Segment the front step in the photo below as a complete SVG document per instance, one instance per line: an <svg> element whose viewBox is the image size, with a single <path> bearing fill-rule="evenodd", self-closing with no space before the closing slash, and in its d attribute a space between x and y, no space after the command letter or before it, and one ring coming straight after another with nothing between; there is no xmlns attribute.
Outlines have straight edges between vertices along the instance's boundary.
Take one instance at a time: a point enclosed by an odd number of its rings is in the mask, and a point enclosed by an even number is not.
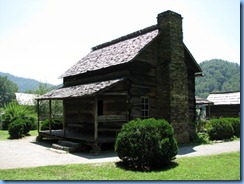
<svg viewBox="0 0 244 184"><path fill-rule="evenodd" d="M72 147L79 147L80 145L80 143L73 142L69 141L58 141L58 144L65 146Z"/></svg>
<svg viewBox="0 0 244 184"><path fill-rule="evenodd" d="M81 144L69 141L60 141L56 144L52 144L52 147L55 149L62 150L68 152L75 152L76 150L80 145Z"/></svg>
<svg viewBox="0 0 244 184"><path fill-rule="evenodd" d="M49 148L47 149L53 152L61 154L65 154L69 153L69 152L62 150L53 148Z"/></svg>

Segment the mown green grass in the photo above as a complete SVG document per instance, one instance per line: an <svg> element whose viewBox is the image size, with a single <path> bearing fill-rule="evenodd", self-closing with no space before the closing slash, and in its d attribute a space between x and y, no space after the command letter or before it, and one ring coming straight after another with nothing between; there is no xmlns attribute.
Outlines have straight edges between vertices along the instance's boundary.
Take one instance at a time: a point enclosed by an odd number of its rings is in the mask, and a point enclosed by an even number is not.
<svg viewBox="0 0 244 184"><path fill-rule="evenodd" d="M9 134L8 131L4 130L0 130L0 140L7 140L9 138Z"/></svg>
<svg viewBox="0 0 244 184"><path fill-rule="evenodd" d="M240 180L240 152L235 152L231 153L228 153L216 155L196 157L181 158L177 159L168 167L161 170L155 171L145 172L139 171L127 170L118 163L107 163L85 164L77 164L58 166L50 166L30 168L18 169L0 170L0 180Z"/></svg>
<svg viewBox="0 0 244 184"><path fill-rule="evenodd" d="M7 130L0 130L0 140L7 140L11 137L10 136ZM31 130L29 133L29 135L33 136L37 136L38 134L37 130Z"/></svg>

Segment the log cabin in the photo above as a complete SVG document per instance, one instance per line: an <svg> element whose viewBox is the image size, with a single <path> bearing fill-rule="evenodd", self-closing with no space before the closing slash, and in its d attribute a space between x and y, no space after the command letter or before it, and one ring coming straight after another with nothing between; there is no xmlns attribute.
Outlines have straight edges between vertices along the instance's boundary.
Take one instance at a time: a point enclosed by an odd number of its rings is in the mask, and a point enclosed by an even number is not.
<svg viewBox="0 0 244 184"><path fill-rule="evenodd" d="M213 102L214 103L207 107L207 116L211 117L212 118L231 117L240 117L240 91L233 91L231 92L216 92L210 93L207 99Z"/></svg>
<svg viewBox="0 0 244 184"><path fill-rule="evenodd" d="M182 19L181 15L172 11L166 11L157 15L157 24L121 37L94 47L92 49L90 53L79 61L62 75L63 81L63 87L52 91L39 97L37 100L38 107L41 100L49 100L50 108L50 120L52 117L51 108L52 100L62 100L63 104L63 126L62 130L52 130L44 131L38 130L40 138L54 136L64 139L68 139L80 141L91 146L95 152L100 150L101 144L105 143L114 142L117 134L124 123L137 118L149 118L164 119L171 123L174 129L175 135L178 142L185 143L189 142L190 138L195 132L196 104L195 95L195 77L202 75L202 70L186 46L183 42ZM38 127L40 127L40 118L38 114Z"/></svg>

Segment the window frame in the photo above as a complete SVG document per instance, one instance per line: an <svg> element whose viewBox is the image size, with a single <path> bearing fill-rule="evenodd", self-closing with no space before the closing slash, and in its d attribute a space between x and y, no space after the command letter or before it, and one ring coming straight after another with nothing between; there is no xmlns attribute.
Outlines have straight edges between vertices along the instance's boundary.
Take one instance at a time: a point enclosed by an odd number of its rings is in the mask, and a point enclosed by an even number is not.
<svg viewBox="0 0 244 184"><path fill-rule="evenodd" d="M141 96L140 99L140 105L141 119L148 119L150 117L149 110L149 97L145 96Z"/></svg>

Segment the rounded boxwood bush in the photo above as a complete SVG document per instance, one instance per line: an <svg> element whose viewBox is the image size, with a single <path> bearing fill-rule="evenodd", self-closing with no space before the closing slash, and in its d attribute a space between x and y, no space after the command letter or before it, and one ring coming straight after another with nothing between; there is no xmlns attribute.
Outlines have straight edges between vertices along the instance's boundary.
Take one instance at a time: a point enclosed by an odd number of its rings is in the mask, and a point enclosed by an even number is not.
<svg viewBox="0 0 244 184"><path fill-rule="evenodd" d="M240 124L240 118L223 118L226 120L230 122L232 126L234 131L234 135L237 137L240 137L240 127L241 129Z"/></svg>
<svg viewBox="0 0 244 184"><path fill-rule="evenodd" d="M158 120L151 118L153 119L149 119L141 120L142 119L133 120L126 124L124 124L116 139L115 146L115 150L120 158L126 165L131 166L136 169L151 170L151 169L160 168L167 165L174 159L178 152L178 147L176 139L174 137L174 132L172 127L167 121L163 120Z"/></svg>
<svg viewBox="0 0 244 184"><path fill-rule="evenodd" d="M63 121L59 119L53 119L52 122L52 127L50 127L54 130L61 129L63 128ZM51 120L47 119L41 122L41 130L49 130L49 125L50 121Z"/></svg>
<svg viewBox="0 0 244 184"><path fill-rule="evenodd" d="M25 125L23 121L21 120L23 119L18 118L20 119L17 119L12 122L8 125L8 131L10 135L10 138L21 138L23 136L24 132Z"/></svg>
<svg viewBox="0 0 244 184"><path fill-rule="evenodd" d="M231 124L228 120L224 119L212 119L208 121L206 127L207 127L207 131L210 140L220 140L229 139L233 137L234 133L234 132L233 128Z"/></svg>

